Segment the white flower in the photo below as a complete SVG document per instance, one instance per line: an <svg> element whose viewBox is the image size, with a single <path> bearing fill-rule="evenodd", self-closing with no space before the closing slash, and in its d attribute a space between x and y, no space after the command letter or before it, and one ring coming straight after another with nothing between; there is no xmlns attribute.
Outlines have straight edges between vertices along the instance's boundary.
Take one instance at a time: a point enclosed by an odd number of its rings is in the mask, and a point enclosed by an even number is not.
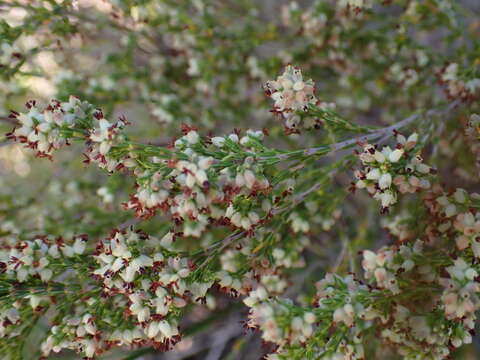
<svg viewBox="0 0 480 360"><path fill-rule="evenodd" d="M379 187L382 189L384 189L389 188L392 182L392 176L388 173L383 173L379 179Z"/></svg>
<svg viewBox="0 0 480 360"><path fill-rule="evenodd" d="M225 138L221 137L213 137L211 140L213 144L214 145L218 147L223 147L225 142Z"/></svg>
<svg viewBox="0 0 480 360"><path fill-rule="evenodd" d="M389 155L389 161L393 163L398 162L400 158L401 158L404 153L404 150L402 149L394 149Z"/></svg>
<svg viewBox="0 0 480 360"><path fill-rule="evenodd" d="M106 120L106 119L103 118L99 120L98 124L98 128L95 129L90 135L90 139L93 141L98 142L102 142L108 139L109 130L112 125L111 123Z"/></svg>
<svg viewBox="0 0 480 360"><path fill-rule="evenodd" d="M172 337L173 333L172 327L170 325L167 321L163 320L158 323L158 328L164 337L168 338Z"/></svg>
<svg viewBox="0 0 480 360"><path fill-rule="evenodd" d="M43 298L40 296L32 294L33 295L28 295L28 296L30 300L30 304L32 308L32 309L36 309L39 305Z"/></svg>
<svg viewBox="0 0 480 360"><path fill-rule="evenodd" d="M192 130L190 130L185 137L185 138L190 145L193 145L199 142L200 138L198 133L196 131Z"/></svg>
<svg viewBox="0 0 480 360"><path fill-rule="evenodd" d="M86 240L82 238L78 237L75 241L73 247L73 249L74 253L80 255L81 253L82 255L85 250L86 244Z"/></svg>
<svg viewBox="0 0 480 360"><path fill-rule="evenodd" d="M233 142L238 143L239 141L238 135L236 134L231 134L228 136L229 140L231 140Z"/></svg>
<svg viewBox="0 0 480 360"><path fill-rule="evenodd" d="M381 176L381 171L379 169L375 168L371 170L366 174L366 178L369 180L379 180Z"/></svg>
<svg viewBox="0 0 480 360"><path fill-rule="evenodd" d="M300 69L288 65L282 75L278 77L276 81L269 81L265 83L264 88L269 96L274 100L274 107L275 111L283 113L285 118L288 119L294 115L289 111L306 110L309 104L315 104L317 101L314 94L314 84L312 80L305 81L302 76Z"/></svg>

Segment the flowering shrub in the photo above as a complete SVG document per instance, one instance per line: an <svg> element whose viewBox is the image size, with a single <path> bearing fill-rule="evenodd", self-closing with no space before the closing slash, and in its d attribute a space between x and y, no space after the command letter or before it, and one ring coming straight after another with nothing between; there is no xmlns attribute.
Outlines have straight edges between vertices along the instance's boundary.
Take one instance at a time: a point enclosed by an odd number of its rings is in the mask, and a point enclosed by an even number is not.
<svg viewBox="0 0 480 360"><path fill-rule="evenodd" d="M422 162L422 157L418 155L413 156L412 151L415 147L418 139L418 134L414 133L406 139L404 135L397 135L397 144L394 150L387 146L380 151L376 149L375 145L367 144L363 145L363 153L359 154L359 158L365 167L364 171L359 171L354 175L359 179L352 189L359 188L366 188L373 197L381 202L382 211L386 211L390 205L395 204L397 199L397 193L413 193L421 190L430 188L430 183L425 176L434 170Z"/></svg>
<svg viewBox="0 0 480 360"><path fill-rule="evenodd" d="M480 148L479 10L476 2L439 0L266 2L201 0L189 2L161 0L0 0L0 131L6 135L0 139L0 352L5 360L61 358L153 358L159 351L186 359L350 360L377 359L434 360L479 358L475 331L480 302L480 196L477 191Z"/></svg>

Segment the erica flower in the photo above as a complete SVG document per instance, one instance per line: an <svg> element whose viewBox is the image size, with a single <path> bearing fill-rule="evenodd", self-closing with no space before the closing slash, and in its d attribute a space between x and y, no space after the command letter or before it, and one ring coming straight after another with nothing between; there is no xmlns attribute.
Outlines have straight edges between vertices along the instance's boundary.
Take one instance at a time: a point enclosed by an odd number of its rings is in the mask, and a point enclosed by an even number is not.
<svg viewBox="0 0 480 360"><path fill-rule="evenodd" d="M21 125L6 136L23 144L29 148L36 151L36 156L51 158L54 151L67 144L67 137L64 132L75 126L76 122L86 119L92 111L91 107L88 103L82 102L77 98L72 96L68 102L60 102L56 100L52 100L44 109L40 109L37 105L35 101L31 101L26 104L29 111L25 113L20 113L12 112L10 117L16 119Z"/></svg>
<svg viewBox="0 0 480 360"><path fill-rule="evenodd" d="M271 97L274 102L273 107L273 112L281 114L287 121L295 116L295 111L307 111L309 105L313 105L316 104L317 100L314 94L314 82L311 80L304 80L300 69L289 65L285 69L284 73L275 80L266 82L264 88L267 96Z"/></svg>
<svg viewBox="0 0 480 360"><path fill-rule="evenodd" d="M406 138L402 135L398 133L397 138L397 146L393 150L387 146L380 151L376 146L369 144L363 144L363 152L358 154L358 156L364 166L362 170L356 171L355 175L358 180L354 185L354 189L359 188L359 189L366 188L370 195L381 202L382 211L387 211L390 206L396 203L399 193L411 193L431 187L427 176L434 171L427 165L423 163L423 159L417 154L413 153L418 138L418 134L413 134Z"/></svg>

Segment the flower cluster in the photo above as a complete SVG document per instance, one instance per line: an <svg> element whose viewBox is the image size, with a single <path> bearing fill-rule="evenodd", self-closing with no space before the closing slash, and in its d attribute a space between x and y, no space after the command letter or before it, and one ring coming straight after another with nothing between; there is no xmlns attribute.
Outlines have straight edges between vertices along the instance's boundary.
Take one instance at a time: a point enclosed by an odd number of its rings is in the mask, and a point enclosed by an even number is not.
<svg viewBox="0 0 480 360"><path fill-rule="evenodd" d="M389 75L391 79L401 84L401 86L405 88L409 88L413 86L418 80L418 74L416 70L411 68L403 69L402 70L401 66L397 63L391 66L389 70Z"/></svg>
<svg viewBox="0 0 480 360"><path fill-rule="evenodd" d="M18 335L17 332L18 326L21 320L20 315L18 309L14 307L11 307L6 310L3 310L0 314L0 339L4 338Z"/></svg>
<svg viewBox="0 0 480 360"><path fill-rule="evenodd" d="M373 0L341 0L339 5L337 5L341 7L344 6L350 9L352 9L356 14L364 9L366 9L371 8L373 4Z"/></svg>
<svg viewBox="0 0 480 360"><path fill-rule="evenodd" d="M328 341L325 347L326 353L331 359L346 359L359 360L365 358L364 350L361 338L361 332L370 326L369 321L375 317L375 313L372 308L368 306L367 287L359 282L353 275L349 275L343 278L332 274L327 274L325 278L316 284L317 290L315 304L318 308L321 314L325 312L329 315L320 319L324 322L320 327L326 327L329 320L331 319L341 334L343 333L340 344L336 345L333 339Z"/></svg>
<svg viewBox="0 0 480 360"><path fill-rule="evenodd" d="M90 104L81 101L72 95L68 102L61 102L57 100L51 100L49 104L43 109L39 108L35 101L29 101L26 105L29 110L25 113L19 113L12 111L10 117L18 122L20 126L7 135L7 137L21 143L35 151L38 157L46 157L51 159L54 151L69 143L68 142L69 131L75 131L75 127L86 121L94 111Z"/></svg>
<svg viewBox="0 0 480 360"><path fill-rule="evenodd" d="M438 75L439 81L444 86L444 90L448 97L454 99L460 99L464 101L471 100L477 98L480 87L480 78L476 78L466 79L459 74L459 67L458 63L450 63L439 71Z"/></svg>
<svg viewBox="0 0 480 360"><path fill-rule="evenodd" d="M423 163L422 157L416 153L416 147L418 134L414 133L407 138L400 134L397 135L397 145L393 150L388 146L383 147L380 151L376 146L368 143L363 145L363 152L358 154L358 156L364 166L364 169L356 171L355 175L358 180L353 186L353 190L358 189L366 188L372 197L381 202L382 212L388 211L389 207L397 202L398 193L411 193L430 188L431 185L428 179L429 174L434 173L434 170L429 166Z"/></svg>
<svg viewBox="0 0 480 360"><path fill-rule="evenodd" d="M89 134L86 141L87 147L85 154L86 160L83 162L90 163L90 162L95 163L101 168L105 169L110 172L120 169L133 167L136 163L132 158L128 156L118 159L109 154L113 146L118 144L125 140L125 138L121 131L128 122L127 122L125 118L120 118L117 122L112 123L105 119L102 112L100 110L96 110L92 116L99 121L93 128L89 130Z"/></svg>
<svg viewBox="0 0 480 360"><path fill-rule="evenodd" d="M185 280L191 273L194 267L188 259L172 255L171 247L173 234L168 232L161 240L149 236L142 231L130 229L120 231L115 229L108 238L99 242L93 254L96 266L91 272L91 276L100 283L100 297L88 295L85 304L80 303L75 305L74 314L67 314L60 320L60 325L54 326L42 346L43 353L47 355L52 351L57 352L64 348L72 349L91 359L115 345L150 345L163 350L168 350L181 339L178 324L178 315L181 309L185 307L190 300L199 302L203 301L212 283L190 283Z"/></svg>
<svg viewBox="0 0 480 360"><path fill-rule="evenodd" d="M450 278L442 278L441 282L444 287L444 291L442 295L442 301L444 304L446 319L470 319L473 323L475 318L474 312L480 309L480 300L477 294L480 293L480 284L475 280L478 276L477 271L466 263L465 259L461 258L457 258L452 266L445 268Z"/></svg>
<svg viewBox="0 0 480 360"><path fill-rule="evenodd" d="M0 139L0 352L4 360L12 360L72 351L87 359L103 357L107 351L117 348L114 354L140 347L171 350L184 333L193 336L174 348L183 357L245 357L262 357L256 346L237 346L240 335L235 324L244 311L235 306L239 302L249 309L247 327L255 328L270 345L267 360L358 360L399 357L405 360L443 360L453 356L456 348L472 342L480 304L480 196L456 188L474 189L478 175L468 149L480 160L480 116L471 115L465 139L463 126L470 115L479 112L478 20L471 1L366 0L240 1L229 7L220 0L191 2L150 0L74 1L17 0L0 2L0 116L35 93L40 99L56 98L43 107L29 100L26 111L0 117L0 129L17 126L8 136L19 145ZM363 147L353 190L363 188L381 204L382 214L395 204L393 215L379 219L365 197L347 197L345 172L356 159L343 151L357 144ZM55 180L28 153L51 159L59 149L75 141L83 145L84 163L94 166L84 171L81 161L69 161L78 148L49 165ZM393 135L398 140L394 147L357 143L358 139L378 139L382 145ZM271 121L258 83L265 83L264 88L278 122ZM452 176L435 179L429 164ZM319 131L290 137L282 136L282 124L287 135L314 128ZM415 127L420 133L405 137L396 132ZM135 119L135 126L126 130L127 120L119 112ZM42 337L41 354L29 352ZM425 109L425 116L399 117ZM235 321L217 321L226 311ZM103 111L74 97L70 94L102 106ZM129 226L138 223L154 237ZM181 122L183 134L169 142L167 138L178 133ZM306 70L322 82L305 78ZM428 162L419 156L424 145ZM314 286L319 273L328 275ZM252 126L263 131L238 130Z"/></svg>
<svg viewBox="0 0 480 360"><path fill-rule="evenodd" d="M219 257L220 269L214 275L222 291L235 296L239 294L248 296L243 300L250 305L265 299L269 296L282 294L288 287L286 272L291 269L302 268L306 263L301 253L309 243L309 239L305 236L295 235L291 238L280 233L288 231L288 227L283 227L281 232L277 226L264 226L256 231L252 237L243 237L232 247L225 250ZM249 271L245 273L245 263L249 263Z"/></svg>
<svg viewBox="0 0 480 360"><path fill-rule="evenodd" d="M0 266L5 274L9 277L15 279L21 283L30 278L38 278L43 282L48 282L55 274L55 266L51 264L57 259L62 257L67 258L82 254L85 249L85 245L87 240L85 236L78 236L71 245L66 244L61 238L57 239L53 244L45 237L38 238L32 241L24 241L19 243L8 251L2 251L0 261Z"/></svg>
<svg viewBox="0 0 480 360"><path fill-rule="evenodd" d="M146 327L153 327L149 333L153 339L157 334L153 328L158 325L155 320L161 318L165 318L173 309L185 306L184 296L187 289L187 285L184 279L190 274L193 265L183 258L166 257L159 246L153 242L160 242L141 232L126 231L114 231L111 237L103 241L98 245L94 254L99 266L93 273L103 284L103 291L106 295L111 294L122 294L128 297L130 304L129 311L130 315L136 317L137 321ZM157 251L148 255L141 252L141 247L149 244L156 247ZM171 236L169 232L159 244L166 244Z"/></svg>
<svg viewBox="0 0 480 360"><path fill-rule="evenodd" d="M475 113L470 116L468 123L465 128L465 135L469 146L471 151L475 158L475 164L478 170L480 167L480 141L479 143L480 135L480 115Z"/></svg>
<svg viewBox="0 0 480 360"><path fill-rule="evenodd" d="M245 303L252 307L249 314L249 319L248 326L252 328L260 328L262 331L262 338L266 341L274 343L280 347L280 349L288 344L293 345L297 345L305 342L313 333L313 325L316 321L316 317L314 313L299 314L299 316L294 316L290 310L289 305L293 307L293 304L287 301L283 303L279 301L268 302L266 298L266 293L264 297L257 291L256 295L259 299L264 301L254 304L247 302Z"/></svg>
<svg viewBox="0 0 480 360"><path fill-rule="evenodd" d="M289 65L285 69L284 73L275 80L266 82L264 88L267 96L271 97L274 103L272 112L280 114L286 121L286 126L288 130L296 130L297 122L289 122L289 118L294 118L297 111L307 111L310 105L315 105L317 100L314 94L315 86L312 80L304 80L300 69Z"/></svg>
<svg viewBox="0 0 480 360"><path fill-rule="evenodd" d="M449 240L454 239L458 250L463 251L469 248L472 252L474 257L480 257L480 246L478 239L480 232L480 214L474 205L480 199L480 195L476 193L470 194L464 190L459 188L451 192L446 192L441 186L437 185L430 192L425 195L424 201L432 219L426 230L432 242L442 238Z"/></svg>
<svg viewBox="0 0 480 360"><path fill-rule="evenodd" d="M381 225L394 237L401 243L411 240L415 240L415 233L412 228L411 224L412 220L410 214L405 211L401 213L389 218L382 219Z"/></svg>
<svg viewBox="0 0 480 360"><path fill-rule="evenodd" d="M199 236L211 220L225 221L239 228L250 230L261 221L260 214L252 210L252 197L268 193L270 189L270 184L263 170L263 166L256 163L254 155L264 135L261 131L249 131L241 138L235 133L225 137L211 137L208 142L203 141L195 129L184 127L184 136L174 142L176 156L172 159L160 159L154 160L158 165L159 170L148 170L137 174L137 190L125 207L134 210L137 216L150 217L159 209L170 212L173 218L186 222L184 229L185 235ZM221 155L217 159L209 154Z"/></svg>
<svg viewBox="0 0 480 360"><path fill-rule="evenodd" d="M86 142L85 163L94 163L111 173L123 170L129 171L136 179L136 192L123 207L133 209L137 217L147 218L153 216L159 209L170 214L177 221L184 224L184 235L200 236L209 223L217 221L250 231L257 225L268 212L255 209L259 203L265 209L269 208L271 186L263 163L256 160L267 150L262 143L264 132L249 130L242 137L238 131L224 137L219 136L202 139L194 127L183 126L184 136L175 141L172 149L131 143L121 131L127 123L124 117L113 123L104 118L103 112L72 96L67 104L52 100L41 114L34 102L27 103L31 110L24 114L12 113L23 126L9 134L10 138L17 140L38 151L36 155L51 158L53 152L72 139L79 139Z"/></svg>
<svg viewBox="0 0 480 360"><path fill-rule="evenodd" d="M476 317L475 312L480 308L478 276L476 265L469 265L465 258L459 257L453 261L448 255L438 252L436 248L418 240L413 243L387 246L376 252L364 251L362 264L369 286L363 285L351 275L344 278L330 274L317 284L317 293L313 308L296 306L290 301L272 297L260 286L244 301L250 307L249 326L261 328L263 339L277 345L275 353L268 355L268 359L285 359L304 356L309 353L321 354L329 359L365 359L366 354L363 347L365 331L372 326L379 330L380 340L395 347L398 353L406 359L412 360L427 356L433 359L444 359L451 354L452 349L471 342Z"/></svg>
<svg viewBox="0 0 480 360"><path fill-rule="evenodd" d="M101 354L102 337L100 336L100 332L96 324L95 318L87 312L79 316L69 316L62 319L62 323L51 328L51 333L41 345L43 356L48 356L52 350L54 352L59 352L63 349L68 349L76 351L78 353L83 353L87 359L92 358L97 355Z"/></svg>
<svg viewBox="0 0 480 360"><path fill-rule="evenodd" d="M480 288L474 280L477 276L477 271L468 265L464 258L457 258L451 265L444 268L449 277L442 277L439 268L452 262L449 257L438 253L435 248L430 247L418 240L412 244L385 247L376 252L364 251L362 264L368 278L376 288L390 291L397 296L392 306L394 307L387 317L378 315L383 328L381 335L384 340L395 344L399 353L407 359L412 359L421 354L428 354L435 359L445 359L450 353L449 345L456 347L472 341L470 333L474 326L475 312L480 306L477 294ZM417 299L418 303L414 306L410 299ZM427 296L423 291L429 292Z"/></svg>
<svg viewBox="0 0 480 360"><path fill-rule="evenodd" d="M12 44L7 42L2 42L0 46L0 67L8 67L15 66L23 57L22 50L16 42Z"/></svg>
<svg viewBox="0 0 480 360"><path fill-rule="evenodd" d="M283 23L286 26L291 27L300 23L302 32L305 36L314 40L316 44L321 45L325 39L321 31L325 28L328 19L326 14L321 12L317 13L312 9L306 9L302 12L299 7L298 2L292 1L287 5L283 5L281 14ZM299 16L301 21L296 21Z"/></svg>
<svg viewBox="0 0 480 360"><path fill-rule="evenodd" d="M265 294L255 293L259 301L255 302L246 301L247 306L251 306L248 326L262 330L262 338L277 345L275 353L268 355L266 359L288 359L294 356L305 356L310 353L320 354L328 359L348 359L359 360L365 358L364 350L361 342L361 331L368 327L366 320L372 319L372 311L364 306L367 287L361 284L350 275L342 278L332 274L328 274L325 279L317 283L317 294L314 302L315 308L300 307L285 299L267 299ZM326 335L330 330L336 334L330 338Z"/></svg>
<svg viewBox="0 0 480 360"><path fill-rule="evenodd" d="M393 308L389 317L382 320L382 324L389 322L382 331L380 335L382 340L386 343L393 345L397 350L398 354L407 360L412 360L422 358L438 359L438 360L447 358L450 354L450 344L457 341L459 334L469 335L468 330L463 329L461 325L447 321L443 318L440 311L435 311L425 314L419 314L414 310L409 309L401 305L397 304Z"/></svg>
<svg viewBox="0 0 480 360"><path fill-rule="evenodd" d="M135 321L127 316L125 312L119 311L128 308L128 303L126 297L112 295L108 297L100 297L89 295L84 295L81 301L75 302L68 312L57 316L56 322L51 328L49 334L41 346L43 356L49 356L51 352L57 353L64 349L70 349L82 355L86 358L92 359L100 355L114 346L131 346L154 345L163 350L169 349L170 340L159 344L151 341L141 327L137 325Z"/></svg>
<svg viewBox="0 0 480 360"><path fill-rule="evenodd" d="M368 279L374 279L377 287L388 290L395 294L400 294L400 289L397 277L397 273L402 273L402 276L413 276L416 280L430 282L434 281L435 275L431 267L425 264L420 268L416 269L414 260L416 255L421 254L423 250L423 243L420 241L416 241L413 246L403 245L396 247L392 246L383 248L375 253L367 250L363 252L363 260L362 265L365 271L365 277ZM416 272L411 272L415 268Z"/></svg>

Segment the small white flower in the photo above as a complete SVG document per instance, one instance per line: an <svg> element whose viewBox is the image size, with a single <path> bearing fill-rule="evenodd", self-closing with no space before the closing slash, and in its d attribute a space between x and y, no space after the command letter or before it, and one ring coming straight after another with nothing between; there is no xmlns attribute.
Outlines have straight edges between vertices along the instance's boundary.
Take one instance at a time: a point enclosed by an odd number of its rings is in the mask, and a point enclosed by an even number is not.
<svg viewBox="0 0 480 360"><path fill-rule="evenodd" d="M185 138L190 145L193 145L199 142L200 138L198 133L196 131L192 130L190 130L185 137Z"/></svg>
<svg viewBox="0 0 480 360"><path fill-rule="evenodd" d="M213 144L214 145L218 147L223 147L225 142L225 138L221 137L214 137L211 139Z"/></svg>
<svg viewBox="0 0 480 360"><path fill-rule="evenodd" d="M393 163L398 162L404 153L404 150L402 149L396 149L390 153L389 156L389 161Z"/></svg>
<svg viewBox="0 0 480 360"><path fill-rule="evenodd" d="M381 175L379 179L379 185L380 189L385 189L391 186L392 181L392 177L389 173L385 173Z"/></svg>

